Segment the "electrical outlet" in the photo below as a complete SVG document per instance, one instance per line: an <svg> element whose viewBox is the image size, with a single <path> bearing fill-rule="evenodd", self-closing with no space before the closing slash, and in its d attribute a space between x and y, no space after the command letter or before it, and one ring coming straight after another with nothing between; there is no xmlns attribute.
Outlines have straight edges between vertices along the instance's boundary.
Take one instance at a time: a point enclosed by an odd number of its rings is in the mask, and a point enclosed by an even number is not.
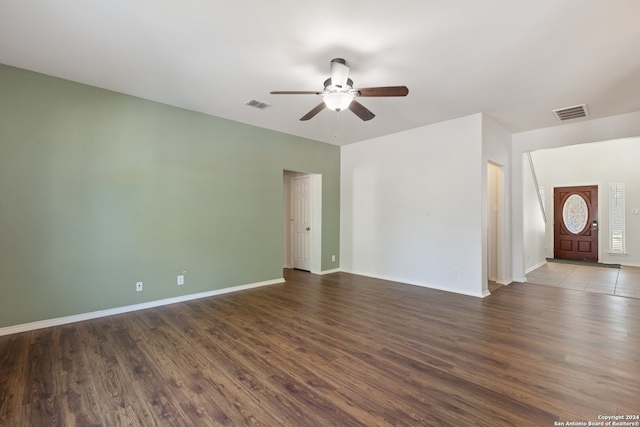
<svg viewBox="0 0 640 427"><path fill-rule="evenodd" d="M177 278L177 285L184 285L184 275L178 275Z"/></svg>
<svg viewBox="0 0 640 427"><path fill-rule="evenodd" d="M336 260L336 256L334 255L332 255L332 262L335 262Z"/></svg>
<svg viewBox="0 0 640 427"><path fill-rule="evenodd" d="M143 291L143 282L136 282L136 292L140 292Z"/></svg>
<svg viewBox="0 0 640 427"><path fill-rule="evenodd" d="M459 277L459 272L456 268L454 271L454 275L457 277Z"/></svg>

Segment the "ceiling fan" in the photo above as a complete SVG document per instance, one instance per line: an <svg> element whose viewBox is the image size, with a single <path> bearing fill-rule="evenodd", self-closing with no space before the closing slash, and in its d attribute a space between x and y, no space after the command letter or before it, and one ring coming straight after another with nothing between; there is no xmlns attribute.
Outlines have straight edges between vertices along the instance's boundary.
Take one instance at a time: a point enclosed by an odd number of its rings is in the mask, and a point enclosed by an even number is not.
<svg viewBox="0 0 640 427"><path fill-rule="evenodd" d="M305 121L312 118L325 108L338 112L348 108L350 110L360 118L365 121L370 120L376 116L354 98L358 97L379 97L406 96L409 89L405 86L394 86L362 88L353 89L353 82L349 77L349 68L343 58L336 58L331 61L331 77L324 82L324 90L320 91L272 91L271 94L279 95L284 94L298 94L323 95L323 102L299 119Z"/></svg>

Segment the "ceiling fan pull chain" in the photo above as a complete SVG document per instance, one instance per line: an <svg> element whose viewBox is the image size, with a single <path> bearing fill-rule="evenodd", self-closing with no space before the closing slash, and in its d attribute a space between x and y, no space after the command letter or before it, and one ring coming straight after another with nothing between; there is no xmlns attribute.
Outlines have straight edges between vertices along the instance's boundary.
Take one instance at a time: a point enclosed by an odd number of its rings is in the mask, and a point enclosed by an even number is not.
<svg viewBox="0 0 640 427"><path fill-rule="evenodd" d="M340 136L340 112L338 111L336 111L336 118L335 125L334 129L335 129L333 134L332 137L333 140L338 140Z"/></svg>

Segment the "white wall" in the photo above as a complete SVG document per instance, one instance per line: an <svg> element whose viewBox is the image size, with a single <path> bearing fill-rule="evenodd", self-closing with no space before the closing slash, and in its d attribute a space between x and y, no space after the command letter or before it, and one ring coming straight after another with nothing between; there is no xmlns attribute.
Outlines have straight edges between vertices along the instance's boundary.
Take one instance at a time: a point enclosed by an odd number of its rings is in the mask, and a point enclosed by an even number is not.
<svg viewBox="0 0 640 427"><path fill-rule="evenodd" d="M484 195L486 201L486 167L482 150L482 113L341 147L341 270L349 272L429 287L481 297L486 286L486 238L486 224L482 227Z"/></svg>
<svg viewBox="0 0 640 427"><path fill-rule="evenodd" d="M523 159L522 177L523 187L522 192L523 204L523 218L525 274L546 263L545 218L548 224L553 228L553 218L549 216L548 203L544 203L545 211L543 216L538 197L539 187L543 187L545 196L554 190L534 181L533 171L530 166L529 159Z"/></svg>
<svg viewBox="0 0 640 427"><path fill-rule="evenodd" d="M635 137L627 139L535 151L532 155L539 184L545 187L546 202L549 218L553 218L553 187L588 185L598 185L599 250L598 258L601 263L619 263L627 265L640 265L640 214L633 214L633 209L640 209L640 139ZM625 207L626 255L608 254L609 230L609 209L608 202L609 194L608 183L625 183ZM553 223L549 221L544 231L546 252L545 257L553 258Z"/></svg>
<svg viewBox="0 0 640 427"><path fill-rule="evenodd" d="M523 218L523 212L524 204L522 191L523 187L523 153L540 149L558 147L593 142L598 142L640 136L640 112L626 114L599 119L589 120L526 132L517 133L512 136L512 186L511 190L512 198L512 262L514 280L525 281L524 225Z"/></svg>

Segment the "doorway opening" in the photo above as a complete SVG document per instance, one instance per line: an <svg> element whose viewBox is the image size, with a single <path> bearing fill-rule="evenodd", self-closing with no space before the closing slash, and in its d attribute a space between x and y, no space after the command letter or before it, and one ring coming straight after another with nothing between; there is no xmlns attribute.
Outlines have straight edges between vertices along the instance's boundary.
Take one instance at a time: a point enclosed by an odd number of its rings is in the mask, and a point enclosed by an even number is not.
<svg viewBox="0 0 640 427"><path fill-rule="evenodd" d="M490 292L500 286L507 284L505 277L504 239L506 234L505 223L505 204L504 200L505 190L504 174L503 167L491 162L487 162L487 238L486 259L487 283L488 291Z"/></svg>
<svg viewBox="0 0 640 427"><path fill-rule="evenodd" d="M315 274L320 274L321 270L322 202L322 175L311 173L283 170L283 267L308 271Z"/></svg>

